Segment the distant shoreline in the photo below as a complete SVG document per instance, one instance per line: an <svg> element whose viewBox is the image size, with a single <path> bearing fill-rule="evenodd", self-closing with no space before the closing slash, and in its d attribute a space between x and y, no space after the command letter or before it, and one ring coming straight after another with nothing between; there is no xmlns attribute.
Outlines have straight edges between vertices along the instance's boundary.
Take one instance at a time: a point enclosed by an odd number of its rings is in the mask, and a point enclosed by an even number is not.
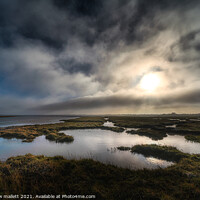
<svg viewBox="0 0 200 200"><path fill-rule="evenodd" d="M0 116L0 118L11 117L17 117L15 116Z"/></svg>

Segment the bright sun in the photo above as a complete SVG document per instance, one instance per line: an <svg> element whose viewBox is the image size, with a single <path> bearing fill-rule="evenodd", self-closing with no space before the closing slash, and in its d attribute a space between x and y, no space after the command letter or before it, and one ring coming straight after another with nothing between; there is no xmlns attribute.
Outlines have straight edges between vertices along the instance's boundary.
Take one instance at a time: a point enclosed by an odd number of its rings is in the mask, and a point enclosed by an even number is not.
<svg viewBox="0 0 200 200"><path fill-rule="evenodd" d="M153 91L158 87L160 83L160 78L155 74L152 73L144 75L142 79L141 78L140 87L148 92L152 92Z"/></svg>

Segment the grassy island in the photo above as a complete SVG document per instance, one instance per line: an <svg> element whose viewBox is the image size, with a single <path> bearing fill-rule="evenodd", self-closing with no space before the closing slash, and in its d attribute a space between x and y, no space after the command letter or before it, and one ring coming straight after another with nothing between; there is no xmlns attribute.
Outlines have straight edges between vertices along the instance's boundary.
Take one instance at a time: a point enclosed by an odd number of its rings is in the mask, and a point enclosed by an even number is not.
<svg viewBox="0 0 200 200"><path fill-rule="evenodd" d="M127 133L132 134L137 134L142 136L146 136L152 139L153 140L160 140L164 138L165 137L167 137L167 134L166 134L164 129L148 128L144 129L146 128L142 128L137 131L133 130L127 131Z"/></svg>
<svg viewBox="0 0 200 200"><path fill-rule="evenodd" d="M186 135L185 138L186 140L194 142L199 142L200 144L200 135Z"/></svg>
<svg viewBox="0 0 200 200"><path fill-rule="evenodd" d="M194 177L198 177L200 180L200 170L199 166L200 162L200 154L192 154L184 153L180 151L174 147L168 146L163 146L152 144L150 145L136 145L132 147L127 147L121 146L116 148L119 150L125 151L130 151L133 153L137 153L142 154L147 157L154 157L160 159L162 159L175 162L176 164L172 166L165 169L165 170L172 169L177 169L182 172L188 175L190 175Z"/></svg>
<svg viewBox="0 0 200 200"><path fill-rule="evenodd" d="M138 153L142 154L147 157L151 156L156 158L165 160L170 161L177 162L181 160L181 159L189 156L189 154L182 153L182 152L178 150L174 147L168 146L163 146L152 144L150 145L136 145L131 148L131 152L134 153Z"/></svg>
<svg viewBox="0 0 200 200"><path fill-rule="evenodd" d="M127 151L131 150L131 147L119 146L121 147L117 147L118 150L123 151Z"/></svg>
<svg viewBox="0 0 200 200"><path fill-rule="evenodd" d="M111 131L120 133L124 131L125 131L125 129L121 127L114 127L102 126L101 129L106 130L111 130Z"/></svg>
<svg viewBox="0 0 200 200"><path fill-rule="evenodd" d="M127 133L132 134L136 134L149 137L154 140L160 140L167 136L167 134L172 135L182 135L188 140L196 142L200 142L200 126L199 115L178 115L174 116L166 115L159 115L157 116L113 116L109 117L109 120L114 123L117 127L130 128L138 128L140 129L136 131L134 130L127 131ZM174 127L172 126L177 125Z"/></svg>
<svg viewBox="0 0 200 200"><path fill-rule="evenodd" d="M37 136L45 135L48 140L59 142L72 142L74 137L63 134L58 131L73 129L90 129L97 128L105 130L109 130L120 133L126 130L124 128L140 128L137 131L133 130L127 131L127 133L132 134L136 134L149 137L154 140L160 140L167 136L167 134L174 135L183 135L188 140L196 142L200 142L200 121L193 121L188 118L188 116L180 116L172 120L171 117L162 116L156 117L144 117L136 116L132 117L122 116L110 116L108 120L115 124L115 127L110 127L102 126L106 118L98 116L92 117L82 117L74 119L64 120L60 123L53 124L35 125L19 126L3 128L0 128L0 137L9 138L16 138L21 139L25 142L32 142ZM176 128L172 128L167 126L171 126L176 123Z"/></svg>
<svg viewBox="0 0 200 200"><path fill-rule="evenodd" d="M123 146L117 147L118 150L125 151L130 151L133 153L137 153L142 154L146 157L154 157L160 159L166 160L168 161L179 162L182 158L186 158L190 157L190 155L182 152L178 150L177 149L177 148L170 146L163 146L152 144L146 145L147 144L143 145L136 145L132 147L127 147Z"/></svg>
<svg viewBox="0 0 200 200"><path fill-rule="evenodd" d="M48 140L64 143L62 142L71 142L74 140L73 137L60 132L60 131L70 129L76 129L97 128L101 128L104 122L104 118L102 117L82 117L84 118L80 118L68 120L61 120L64 122L52 124L37 125L17 126L12 127L0 128L0 137L9 138L13 138L22 139L23 142L31 142L37 137L43 135L45 135Z"/></svg>

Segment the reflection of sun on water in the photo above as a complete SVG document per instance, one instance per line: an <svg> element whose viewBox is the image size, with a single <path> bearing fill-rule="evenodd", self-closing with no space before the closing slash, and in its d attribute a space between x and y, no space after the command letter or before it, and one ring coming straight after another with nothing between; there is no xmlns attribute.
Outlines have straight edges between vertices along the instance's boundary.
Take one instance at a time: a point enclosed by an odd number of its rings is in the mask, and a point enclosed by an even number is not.
<svg viewBox="0 0 200 200"><path fill-rule="evenodd" d="M141 78L140 86L142 89L147 91L148 92L152 92L158 87L160 83L160 78L155 74L152 73L144 75L142 79Z"/></svg>

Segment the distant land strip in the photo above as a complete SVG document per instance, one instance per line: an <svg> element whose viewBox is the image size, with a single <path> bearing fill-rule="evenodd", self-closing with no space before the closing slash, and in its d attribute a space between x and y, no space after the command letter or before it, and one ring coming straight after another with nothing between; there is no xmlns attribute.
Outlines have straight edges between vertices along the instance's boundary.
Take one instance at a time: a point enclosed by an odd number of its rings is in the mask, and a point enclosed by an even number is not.
<svg viewBox="0 0 200 200"><path fill-rule="evenodd" d="M17 117L15 116L1 116L0 114L0 118L7 117Z"/></svg>

